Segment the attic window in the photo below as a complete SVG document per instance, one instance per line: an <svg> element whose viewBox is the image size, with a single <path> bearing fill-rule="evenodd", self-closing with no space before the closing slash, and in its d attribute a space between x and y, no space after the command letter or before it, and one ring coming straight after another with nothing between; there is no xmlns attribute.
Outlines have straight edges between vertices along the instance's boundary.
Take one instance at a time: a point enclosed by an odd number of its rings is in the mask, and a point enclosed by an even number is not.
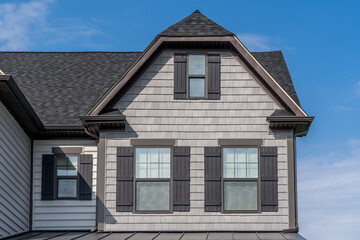
<svg viewBox="0 0 360 240"><path fill-rule="evenodd" d="M206 70L205 69L205 55L189 55L189 60L188 75L189 81L188 85L189 91L189 97L192 98L204 98L205 96L205 84L206 80L205 75Z"/></svg>

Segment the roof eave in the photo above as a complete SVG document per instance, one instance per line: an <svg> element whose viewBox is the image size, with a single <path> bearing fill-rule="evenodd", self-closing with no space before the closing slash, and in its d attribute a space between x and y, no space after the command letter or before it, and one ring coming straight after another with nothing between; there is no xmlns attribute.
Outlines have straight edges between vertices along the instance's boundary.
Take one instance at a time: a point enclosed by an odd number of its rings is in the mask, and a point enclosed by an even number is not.
<svg viewBox="0 0 360 240"><path fill-rule="evenodd" d="M297 116L291 117L283 117L275 116L277 117L270 116L265 119L269 122L269 128L272 129L293 129L295 138L296 137L301 137L306 136L314 119L314 117L295 117Z"/></svg>

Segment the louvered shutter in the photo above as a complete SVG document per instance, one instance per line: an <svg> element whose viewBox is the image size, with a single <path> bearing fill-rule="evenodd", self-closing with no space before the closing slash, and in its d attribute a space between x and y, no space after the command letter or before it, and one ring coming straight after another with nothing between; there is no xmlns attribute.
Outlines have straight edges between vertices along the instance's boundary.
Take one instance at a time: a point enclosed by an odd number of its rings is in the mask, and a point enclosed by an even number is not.
<svg viewBox="0 0 360 240"><path fill-rule="evenodd" d="M187 87L187 58L185 53L175 53L174 58L174 99L186 99L186 95L187 95L186 91Z"/></svg>
<svg viewBox="0 0 360 240"><path fill-rule="evenodd" d="M133 147L117 147L117 171L116 194L116 212L131 212L133 209Z"/></svg>
<svg viewBox="0 0 360 240"><path fill-rule="evenodd" d="M79 177L79 199L82 200L91 200L92 198L92 182L93 170L92 172L93 164L93 155L91 154L81 154L80 156Z"/></svg>
<svg viewBox="0 0 360 240"><path fill-rule="evenodd" d="M208 99L217 100L221 99L220 98L220 54L208 54Z"/></svg>
<svg viewBox="0 0 360 240"><path fill-rule="evenodd" d="M184 147L175 146L173 149L173 211L186 212L190 211L190 147Z"/></svg>
<svg viewBox="0 0 360 240"><path fill-rule="evenodd" d="M278 188L277 165L277 147L265 147L261 147L260 155L261 189L261 212L278 212Z"/></svg>
<svg viewBox="0 0 360 240"><path fill-rule="evenodd" d="M51 154L45 154L43 155L42 156L42 183L41 190L42 188L41 195L41 200L53 200L54 198L54 194L55 174L55 155Z"/></svg>
<svg viewBox="0 0 360 240"><path fill-rule="evenodd" d="M220 212L221 210L221 147L204 147L205 167L205 212Z"/></svg>

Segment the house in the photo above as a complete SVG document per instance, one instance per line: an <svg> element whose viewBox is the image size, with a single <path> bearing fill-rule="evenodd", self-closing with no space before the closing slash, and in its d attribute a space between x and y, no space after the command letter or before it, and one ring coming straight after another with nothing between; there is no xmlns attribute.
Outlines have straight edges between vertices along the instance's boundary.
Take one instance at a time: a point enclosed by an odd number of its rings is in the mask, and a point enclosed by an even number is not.
<svg viewBox="0 0 360 240"><path fill-rule="evenodd" d="M281 51L265 52L250 52L233 33L220 26L196 10L189 16L160 33L143 52L0 52L0 181L0 239L28 232L26 236L55 236L53 231L60 231L67 236L66 231L92 231L111 233L109 239L115 239L115 232L129 233L130 239L144 239L141 234L154 234L147 239L168 239L162 234L174 233L170 239L249 239L243 236L265 239L272 234L278 239L299 239L296 184L296 137L306 136L313 119L302 108Z"/></svg>

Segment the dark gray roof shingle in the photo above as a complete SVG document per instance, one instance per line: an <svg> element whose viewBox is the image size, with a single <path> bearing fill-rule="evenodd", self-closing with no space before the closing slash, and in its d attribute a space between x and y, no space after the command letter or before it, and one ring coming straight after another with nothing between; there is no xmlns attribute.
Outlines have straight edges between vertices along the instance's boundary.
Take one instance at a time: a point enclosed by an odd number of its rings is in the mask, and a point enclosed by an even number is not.
<svg viewBox="0 0 360 240"><path fill-rule="evenodd" d="M0 69L6 73L11 74L25 96L44 125L53 125L57 124L66 125L80 125L79 115L83 115L87 113L92 106L96 103L136 59L142 53L138 52L30 52L0 52Z"/></svg>
<svg viewBox="0 0 360 240"><path fill-rule="evenodd" d="M105 93L137 58L142 53L138 52L35 52L0 52L0 67L6 74L11 74L25 96L44 125L54 125L58 124L65 125L80 125L79 115L85 115L90 109ZM254 56L296 102L299 103L293 84L284 59L282 53L278 51L276 52L252 52Z"/></svg>
<svg viewBox="0 0 360 240"><path fill-rule="evenodd" d="M283 55L281 51L273 51L269 52L253 52L251 53L259 62L279 84L292 99L300 106L301 106L296 92L289 72Z"/></svg>
<svg viewBox="0 0 360 240"><path fill-rule="evenodd" d="M171 26L162 32L159 36L231 36L235 34L227 30L214 22L202 14L200 11L196 10L196 11L184 19Z"/></svg>

